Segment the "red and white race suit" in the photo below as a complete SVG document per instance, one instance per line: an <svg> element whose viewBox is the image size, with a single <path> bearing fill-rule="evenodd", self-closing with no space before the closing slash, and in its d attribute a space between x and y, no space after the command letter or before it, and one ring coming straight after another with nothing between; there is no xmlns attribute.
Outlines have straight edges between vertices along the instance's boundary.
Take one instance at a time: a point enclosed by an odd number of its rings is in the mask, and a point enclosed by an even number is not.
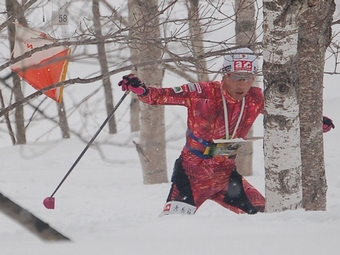
<svg viewBox="0 0 340 255"><path fill-rule="evenodd" d="M184 173L179 170L174 169L172 186L167 201L178 201L190 204L198 208L208 199L212 200L237 213L248 212L248 209L231 202L234 199L226 199L226 194L231 176L233 172L236 168L235 163L235 159L222 155L216 155L211 157L202 155L207 147L206 142L213 143L213 139L217 139L226 138L226 133L222 95L226 100L227 105L229 133L227 135L228 139L233 133L240 115L242 106L242 100L235 100L226 92L221 92L221 82L209 82L189 83L178 87L168 88L160 88L148 87L149 93L144 96L139 96L140 101L152 105L181 105L187 107L187 123L188 131L186 137L187 142L182 151L180 159ZM256 87L251 87L245 98L245 103L242 116L234 137L232 138L244 138L250 130L253 123L259 114L263 112L264 104L264 100L262 90ZM240 177L244 192L248 201L258 211L264 211L265 200L263 196L251 185L242 177Z"/></svg>

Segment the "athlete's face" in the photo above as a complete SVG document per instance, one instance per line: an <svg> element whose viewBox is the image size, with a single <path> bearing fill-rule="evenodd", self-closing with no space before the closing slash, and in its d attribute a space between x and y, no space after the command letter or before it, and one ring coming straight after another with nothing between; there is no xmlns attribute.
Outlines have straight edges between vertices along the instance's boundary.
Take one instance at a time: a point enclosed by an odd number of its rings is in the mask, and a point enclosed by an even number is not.
<svg viewBox="0 0 340 255"><path fill-rule="evenodd" d="M225 89L226 89L230 96L237 100L239 100L243 99L253 84L255 79L255 75L254 74L246 73L228 73L223 76L222 82Z"/></svg>

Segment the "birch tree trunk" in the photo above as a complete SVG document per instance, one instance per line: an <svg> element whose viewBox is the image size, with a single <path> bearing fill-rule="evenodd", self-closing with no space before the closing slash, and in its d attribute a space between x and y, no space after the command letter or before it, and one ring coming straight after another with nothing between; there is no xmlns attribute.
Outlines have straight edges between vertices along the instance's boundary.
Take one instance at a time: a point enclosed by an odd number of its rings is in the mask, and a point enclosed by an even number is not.
<svg viewBox="0 0 340 255"><path fill-rule="evenodd" d="M15 110L16 137L16 144L26 144L26 134L25 130L24 111L24 106L18 106ZM22 91L21 86L21 81L18 75L13 72L13 91L16 102L24 98ZM21 10L21 5L16 1L6 0L6 6L8 17L13 16L17 16L17 13ZM14 48L15 36L15 24L8 24L8 30L10 45L10 51L12 52ZM16 17L22 22L24 22L23 25L27 25L26 21L21 17Z"/></svg>
<svg viewBox="0 0 340 255"><path fill-rule="evenodd" d="M264 33L264 37L263 41L264 51L263 55L264 59L263 71L264 77L264 94L265 98L264 121L264 130L265 182L266 212L275 212L293 209L297 209L302 207L302 185L301 174L300 129L298 96L299 84L299 78L297 70L298 18L299 14L305 7L301 1L285 1L263 0L264 22L263 27Z"/></svg>
<svg viewBox="0 0 340 255"><path fill-rule="evenodd" d="M200 55L204 54L203 35L202 29L200 21L201 20L200 16L199 7L199 0L187 0L188 16L189 23L190 37L191 47L193 52L193 56L196 57ZM206 61L203 59L199 60L198 59L195 63L197 71L198 80L201 81L208 81L209 77L207 73Z"/></svg>
<svg viewBox="0 0 340 255"><path fill-rule="evenodd" d="M235 0L236 24L235 23L236 40L236 44L245 46L245 45L253 43L256 41L256 32L255 7L254 0ZM254 49L252 48L252 50L256 50Z"/></svg>
<svg viewBox="0 0 340 255"><path fill-rule="evenodd" d="M104 41L103 43L103 38L101 29L100 16L99 4L99 0L93 0L92 2L93 20L94 24L95 34L99 42L97 43L98 55L100 65L102 74L108 73L108 65ZM105 100L107 115L110 115L114 107L112 89L111 84L110 77L103 78L103 84L105 95ZM114 115L109 121L108 124L110 134L115 134L117 131L115 117Z"/></svg>
<svg viewBox="0 0 340 255"><path fill-rule="evenodd" d="M131 132L140 131L140 104L138 99L136 95L133 95L133 93L131 93L130 112L130 128ZM138 5L137 5L135 0L128 0L129 22L129 26L133 26L136 22L136 20L135 13L138 12ZM130 51L131 55L130 60L132 64L137 63L138 63L138 57L139 53L138 48L133 45L130 45ZM134 35L134 31L135 30L131 29L129 31L129 35L132 36ZM136 70L132 70L132 73L136 73L138 71Z"/></svg>
<svg viewBox="0 0 340 255"><path fill-rule="evenodd" d="M308 9L299 18L299 39L298 50L299 54L298 63L298 70L300 74L300 88L299 92L300 110L301 148L302 164L303 208L307 210L326 210L326 201L327 183L325 174L324 155L323 137L321 120L323 115L323 77L325 58L325 52L331 41L331 27L335 5L334 1L309 1Z"/></svg>
<svg viewBox="0 0 340 255"><path fill-rule="evenodd" d="M139 149L141 150L139 154L143 170L143 178L144 184L151 184L168 182L166 163L166 147L165 134L164 111L164 106L152 106L145 104L141 104L141 124ZM137 62L156 60L161 59L161 50L162 46L159 41L160 36L158 12L158 0L141 0L133 2L133 6L134 13L131 13L135 19L136 26L133 32L135 38L139 38L131 46L139 52L132 58ZM156 87L161 87L164 74L164 70L162 66L158 65L149 65L151 66L138 67L137 72L138 76L148 85Z"/></svg>
<svg viewBox="0 0 340 255"><path fill-rule="evenodd" d="M256 25L255 16L255 9L254 0L235 0L236 24L235 23L236 41L236 45L245 45L253 43L256 41L256 33L255 29ZM244 176L248 176L252 175L253 171L253 143L247 143L239 149L235 160L236 162L237 171ZM253 136L253 127L246 136L249 137ZM251 49L254 51L256 50L253 48Z"/></svg>

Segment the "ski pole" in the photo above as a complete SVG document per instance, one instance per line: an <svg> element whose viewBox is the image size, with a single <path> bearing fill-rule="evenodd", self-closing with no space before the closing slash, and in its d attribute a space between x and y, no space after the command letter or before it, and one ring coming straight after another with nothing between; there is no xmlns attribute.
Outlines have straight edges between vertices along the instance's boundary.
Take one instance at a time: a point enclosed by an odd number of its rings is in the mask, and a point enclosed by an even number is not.
<svg viewBox="0 0 340 255"><path fill-rule="evenodd" d="M46 197L43 202L44 206L48 209L54 209L55 207L55 200L54 196L55 194L72 171L78 163L97 137L104 127L112 117L117 109L129 93L131 91L125 91L125 93L124 94L116 105L111 112L107 117L94 135L80 154L61 181L54 191L50 197Z"/></svg>

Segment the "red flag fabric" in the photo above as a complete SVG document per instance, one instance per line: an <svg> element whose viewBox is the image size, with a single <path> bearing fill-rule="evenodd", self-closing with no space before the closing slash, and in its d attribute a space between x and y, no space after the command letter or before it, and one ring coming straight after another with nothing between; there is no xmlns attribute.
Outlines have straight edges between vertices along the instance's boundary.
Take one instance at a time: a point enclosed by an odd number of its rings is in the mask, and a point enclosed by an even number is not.
<svg viewBox="0 0 340 255"><path fill-rule="evenodd" d="M16 63L11 66L12 71L16 72L18 75L33 87L38 90L45 88L51 85L65 80L66 73L68 65L68 58L70 54L70 50L68 47L58 46L32 54L32 56ZM16 31L15 44L13 54L15 58L35 48L54 43L54 39L44 33L20 26L21 25L16 25ZM63 86L49 90L45 94L60 104L61 100L62 100Z"/></svg>

